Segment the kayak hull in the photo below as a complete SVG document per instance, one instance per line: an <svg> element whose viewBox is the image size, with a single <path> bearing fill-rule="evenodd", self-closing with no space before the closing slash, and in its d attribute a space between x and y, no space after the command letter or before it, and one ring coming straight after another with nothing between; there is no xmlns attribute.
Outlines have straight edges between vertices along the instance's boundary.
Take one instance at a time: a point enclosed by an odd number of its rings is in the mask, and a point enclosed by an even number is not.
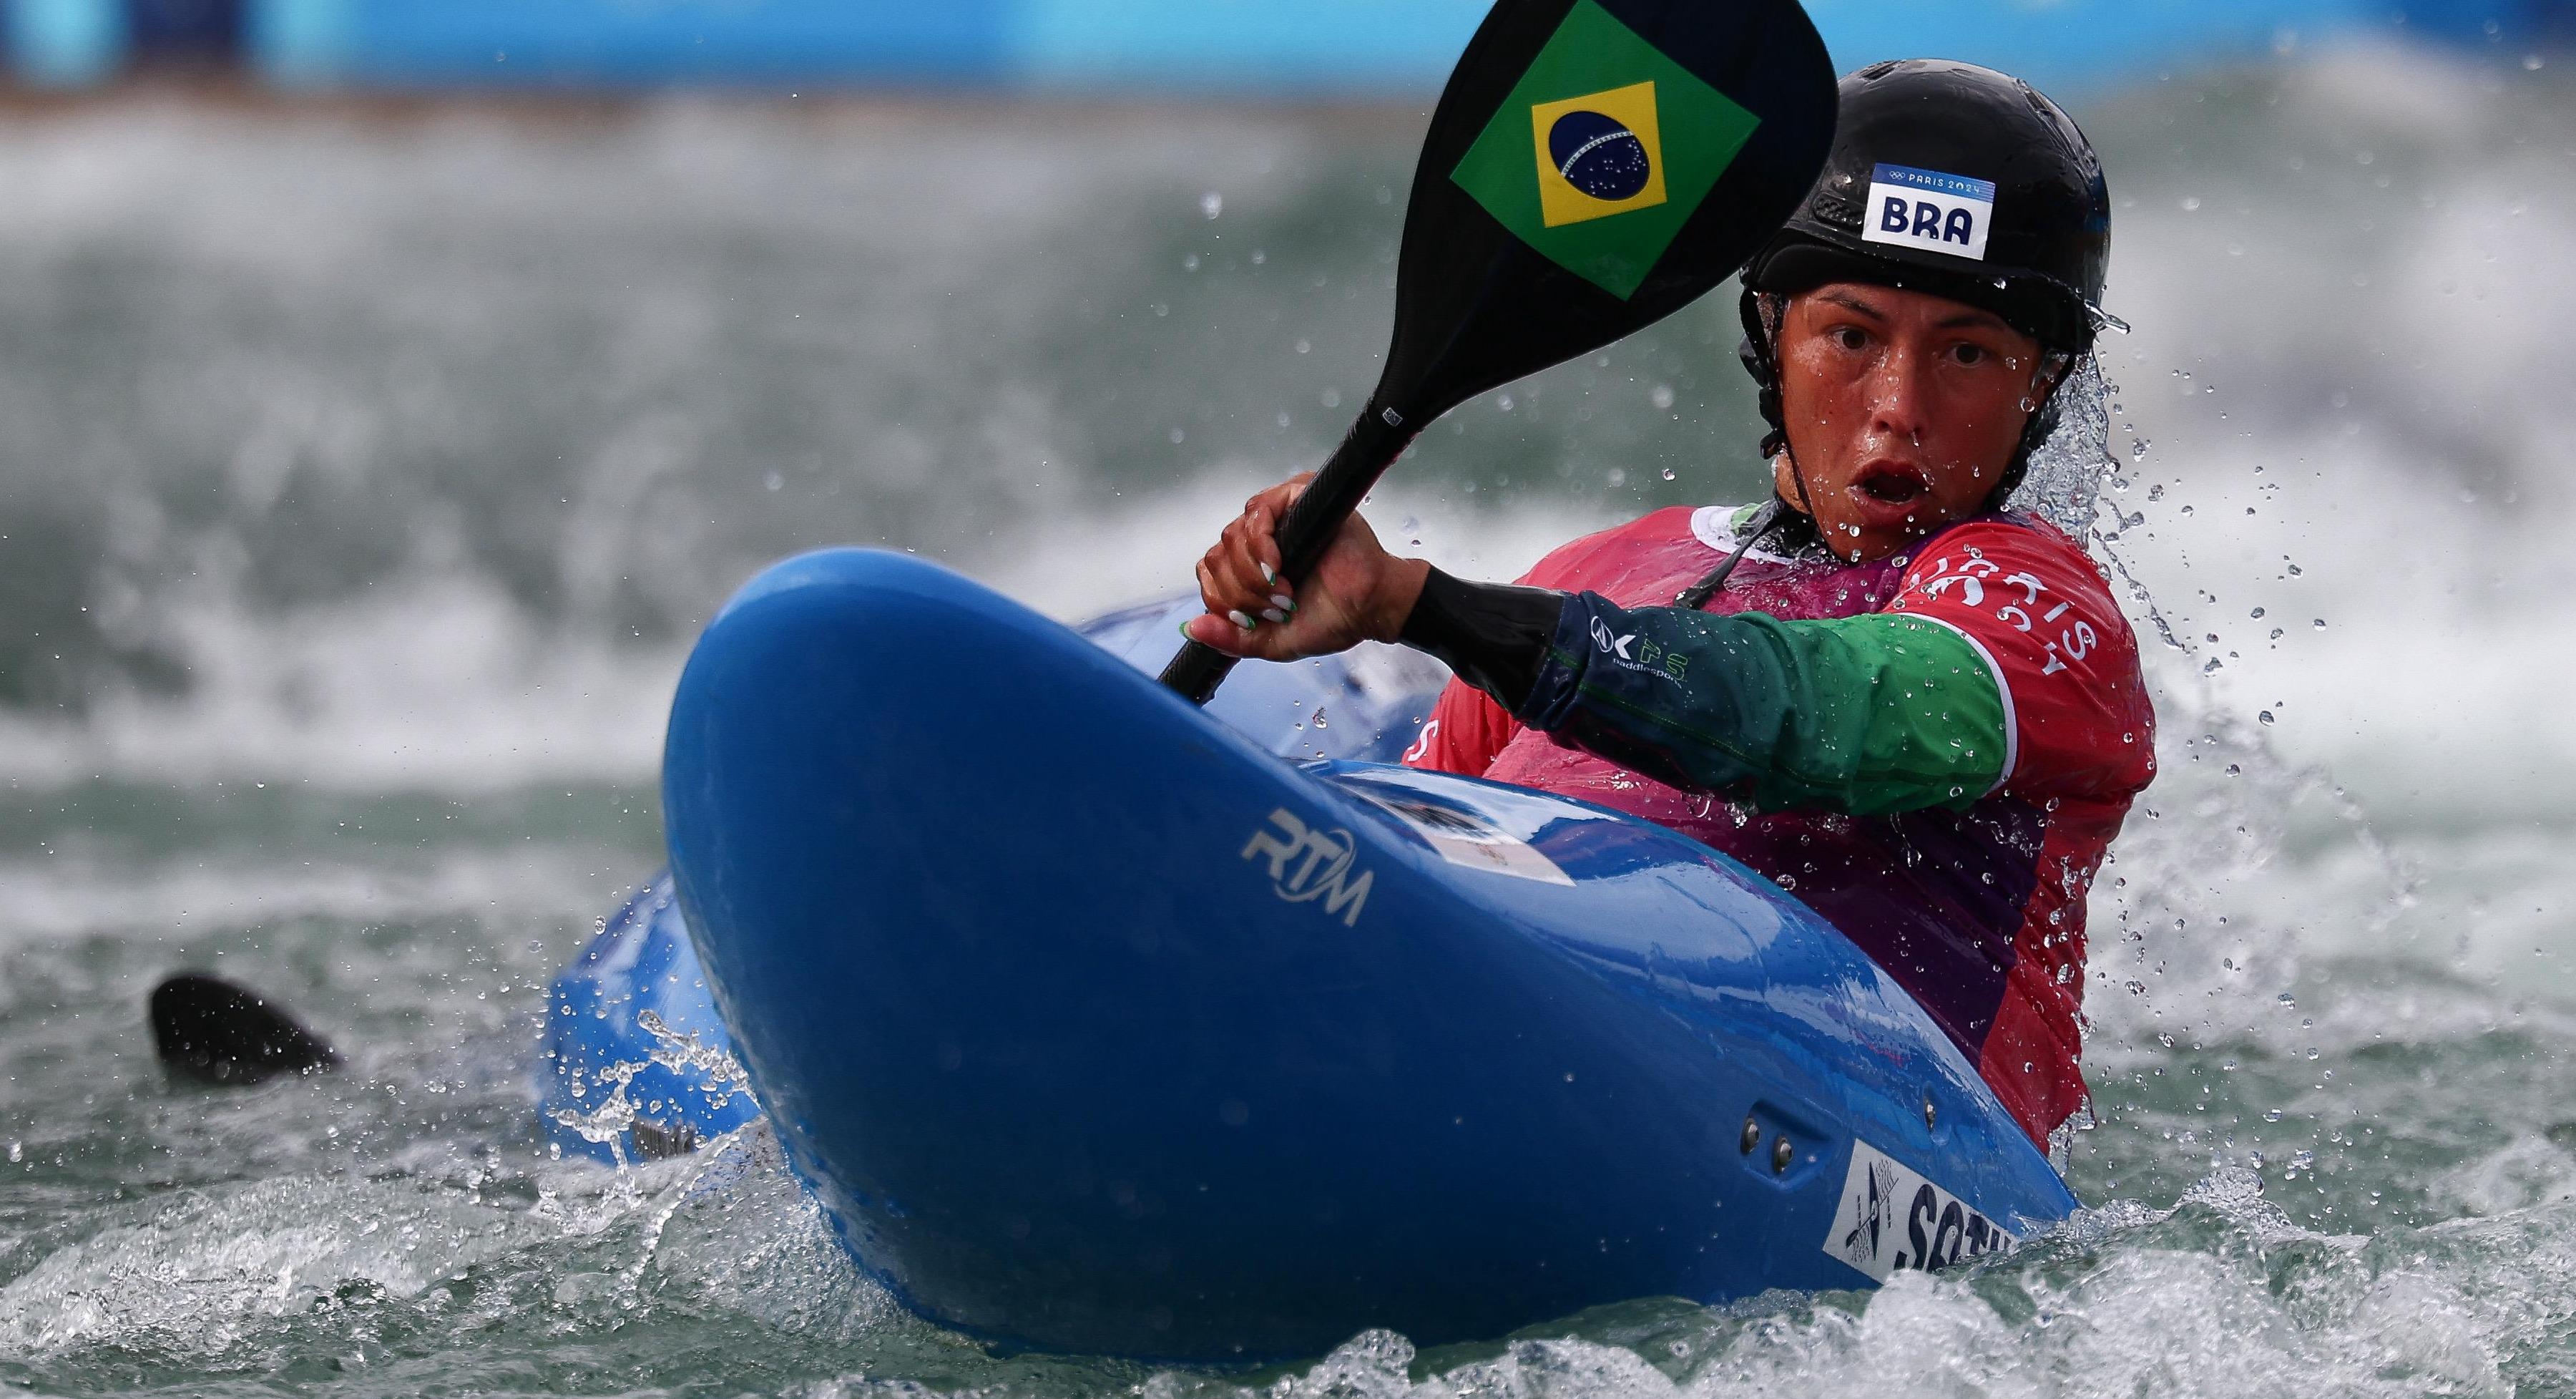
<svg viewBox="0 0 2576 1399"><path fill-rule="evenodd" d="M614 1166L683 1153L756 1120L759 1108L736 1071L731 1039L710 993L667 869L652 876L602 922L600 930L552 982L533 1086L542 1127L556 1152ZM1245 663L1206 711L1276 755L1393 761L1413 742L1448 676L1445 668L1414 651L1370 644L1333 657L1291 664ZM1143 603L1090 618L1075 628L1085 639L1138 670L1157 671L1176 646L1178 624L1202 610L1193 594Z"/></svg>
<svg viewBox="0 0 2576 1399"><path fill-rule="evenodd" d="M1392 1326L1425 1345L1496 1333L1641 1294L1724 1300L1765 1289L1868 1286L1889 1250L1853 1252L1851 1227L1903 1233L1902 1211L1876 1203L1879 1160L1940 1184L1955 1257L2065 1215L2073 1199L1932 1022L1850 942L1766 881L1686 837L1603 810L1478 781L1364 763L1283 763L1073 632L945 570L902 556L846 549L792 559L754 580L708 627L679 685L665 757L666 817L676 884L716 1002L789 1159L856 1258L925 1316L980 1334L1043 1347L1180 1360L1313 1354L1368 1326Z"/></svg>

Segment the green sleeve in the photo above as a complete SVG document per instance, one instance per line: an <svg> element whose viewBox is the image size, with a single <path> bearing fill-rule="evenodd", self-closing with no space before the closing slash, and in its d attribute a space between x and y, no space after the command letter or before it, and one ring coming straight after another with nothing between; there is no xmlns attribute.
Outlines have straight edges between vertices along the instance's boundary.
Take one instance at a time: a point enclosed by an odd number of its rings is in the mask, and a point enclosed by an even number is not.
<svg viewBox="0 0 2576 1399"><path fill-rule="evenodd" d="M1964 637L1934 622L1893 613L1790 622L1756 612L1726 616L1673 608L1622 609L1590 592L1568 598L1537 681L1516 714L1523 722L1658 780L1684 787L1742 795L1762 809L1824 809L1863 815L1971 804L1991 791L2003 774L2008 745L2005 701L1989 663Z"/></svg>

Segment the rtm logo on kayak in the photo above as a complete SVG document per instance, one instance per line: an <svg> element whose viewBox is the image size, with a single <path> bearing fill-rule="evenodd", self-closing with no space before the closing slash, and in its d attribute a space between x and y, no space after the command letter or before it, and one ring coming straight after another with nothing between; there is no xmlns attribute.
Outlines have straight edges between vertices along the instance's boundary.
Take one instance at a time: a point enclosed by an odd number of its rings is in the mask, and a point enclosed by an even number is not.
<svg viewBox="0 0 2576 1399"><path fill-rule="evenodd" d="M1882 1283L1899 1269L1930 1270L2010 1246L2016 1239L1955 1196L1865 1142L1856 1139L1840 1203L1822 1250Z"/></svg>
<svg viewBox="0 0 2576 1399"><path fill-rule="evenodd" d="M1285 808L1273 810L1267 821L1278 830L1256 829L1240 854L1244 860L1266 856L1276 895L1289 902L1321 902L1327 916L1340 915L1346 927L1355 927L1373 882L1373 871L1362 871L1351 877L1355 859L1355 843L1349 830L1311 828Z"/></svg>

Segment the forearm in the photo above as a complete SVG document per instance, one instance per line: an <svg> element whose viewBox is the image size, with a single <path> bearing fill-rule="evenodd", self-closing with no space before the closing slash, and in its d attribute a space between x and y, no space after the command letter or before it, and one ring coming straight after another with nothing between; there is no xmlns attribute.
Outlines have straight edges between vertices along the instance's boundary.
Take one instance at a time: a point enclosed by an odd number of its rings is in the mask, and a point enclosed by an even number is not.
<svg viewBox="0 0 2576 1399"><path fill-rule="evenodd" d="M1697 790L1739 790L1764 808L1809 807L1865 814L1971 803L1991 790L2002 773L2006 750L2004 700L1980 655L1955 632L1921 619L1882 614L1818 621L1783 621L1760 613L1724 616L1671 608L1622 609L1599 597L1461 583L1434 572L1403 638L1430 651L1531 726L1660 781Z"/></svg>
<svg viewBox="0 0 2576 1399"><path fill-rule="evenodd" d="M1570 595L1546 589L1466 582L1429 567L1396 638L1441 660L1462 680L1494 697L1508 711L1516 711L1535 684Z"/></svg>

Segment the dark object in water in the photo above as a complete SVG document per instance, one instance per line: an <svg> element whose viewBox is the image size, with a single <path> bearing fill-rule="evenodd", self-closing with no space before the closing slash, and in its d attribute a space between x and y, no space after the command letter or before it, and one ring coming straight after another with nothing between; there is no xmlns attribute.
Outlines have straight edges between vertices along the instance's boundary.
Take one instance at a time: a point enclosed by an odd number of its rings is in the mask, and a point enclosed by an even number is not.
<svg viewBox="0 0 2576 1399"><path fill-rule="evenodd" d="M207 1085L248 1086L282 1074L330 1071L343 1063L334 1049L252 991L208 975L183 972L158 984L149 998L149 1016L159 1059L173 1077Z"/></svg>
<svg viewBox="0 0 2576 1399"><path fill-rule="evenodd" d="M700 1143L695 1126L683 1119L668 1126L638 1117L631 1125L631 1135L640 1156L647 1160L664 1160L687 1155L695 1151Z"/></svg>

